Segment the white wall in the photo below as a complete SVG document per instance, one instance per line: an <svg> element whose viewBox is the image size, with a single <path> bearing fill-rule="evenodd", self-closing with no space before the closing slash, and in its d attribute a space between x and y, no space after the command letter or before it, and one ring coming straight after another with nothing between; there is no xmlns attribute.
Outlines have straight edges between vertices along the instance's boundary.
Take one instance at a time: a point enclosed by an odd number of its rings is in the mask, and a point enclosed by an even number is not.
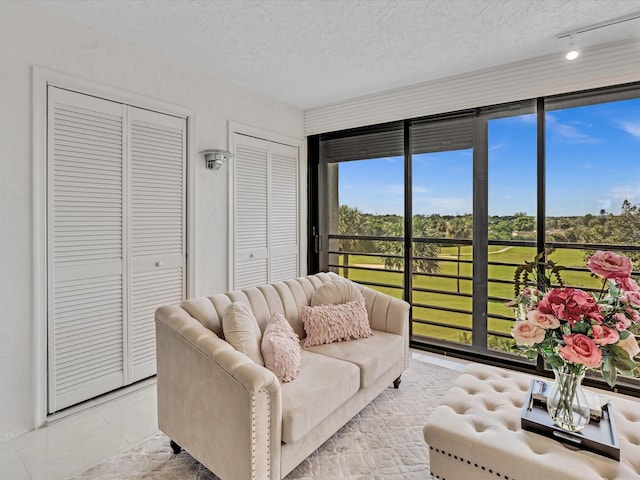
<svg viewBox="0 0 640 480"><path fill-rule="evenodd" d="M13 437L32 428L35 416L34 397L33 333L32 222L32 66L38 66L105 85L193 109L196 119L194 149L227 148L227 124L229 120L295 138L303 138L303 111L157 54L51 14L37 7L17 1L0 2L0 364L0 440ZM196 186L196 251L197 261L195 295L203 295L227 288L227 216L228 200L227 181L228 165L217 171L205 170L203 159L196 152L189 160L195 168Z"/></svg>

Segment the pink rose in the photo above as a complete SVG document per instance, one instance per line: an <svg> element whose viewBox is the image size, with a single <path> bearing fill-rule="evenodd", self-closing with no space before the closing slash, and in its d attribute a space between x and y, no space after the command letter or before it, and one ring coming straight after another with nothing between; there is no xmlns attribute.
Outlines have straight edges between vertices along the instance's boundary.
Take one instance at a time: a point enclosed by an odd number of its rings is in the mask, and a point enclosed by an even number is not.
<svg viewBox="0 0 640 480"><path fill-rule="evenodd" d="M625 312L628 318L629 318L634 322L640 322L640 315L637 311L630 308L626 308L628 309L625 309Z"/></svg>
<svg viewBox="0 0 640 480"><path fill-rule="evenodd" d="M613 320L617 321L616 322L615 326L618 331L623 331L627 329L631 324L632 323L630 319L624 314L620 312L619 312L614 315L613 316Z"/></svg>
<svg viewBox="0 0 640 480"><path fill-rule="evenodd" d="M607 279L619 279L628 278L631 273L633 265L630 259L622 255L620 255L610 251L597 251L589 258L587 266L592 272Z"/></svg>
<svg viewBox="0 0 640 480"><path fill-rule="evenodd" d="M588 319L601 323L604 319L593 296L580 289L568 288L554 288L542 298L538 304L538 310L545 314L550 314L561 320L566 320L572 325L581 320Z"/></svg>
<svg viewBox="0 0 640 480"><path fill-rule="evenodd" d="M574 334L572 335L563 335L565 346L558 346L560 355L567 361L582 364L589 368L595 368L599 367L602 359L602 353L594 341L587 336L582 334Z"/></svg>
<svg viewBox="0 0 640 480"><path fill-rule="evenodd" d="M534 324L528 321L516 321L512 329L511 334L518 345L527 345L531 346L544 340L545 336L545 330Z"/></svg>
<svg viewBox="0 0 640 480"><path fill-rule="evenodd" d="M629 277L625 277L627 278L623 278L617 279L619 286L624 290L628 292L633 291L637 292L640 291L640 287L637 282Z"/></svg>
<svg viewBox="0 0 640 480"><path fill-rule="evenodd" d="M630 358L632 359L640 353L640 347L634 335L629 335L626 339L620 340L617 344L617 346L623 349L628 353Z"/></svg>
<svg viewBox="0 0 640 480"><path fill-rule="evenodd" d="M616 330L612 329L605 325L593 325L592 330L592 337L594 342L598 345L602 345L613 344L619 341L620 337L618 332Z"/></svg>
<svg viewBox="0 0 640 480"><path fill-rule="evenodd" d="M526 316L528 321L544 329L552 329L560 327L560 322L554 315L548 314L543 313L538 310L530 310Z"/></svg>
<svg viewBox="0 0 640 480"><path fill-rule="evenodd" d="M622 296L623 301L624 301L628 303L633 306L640 307L640 292L638 291L625 291Z"/></svg>

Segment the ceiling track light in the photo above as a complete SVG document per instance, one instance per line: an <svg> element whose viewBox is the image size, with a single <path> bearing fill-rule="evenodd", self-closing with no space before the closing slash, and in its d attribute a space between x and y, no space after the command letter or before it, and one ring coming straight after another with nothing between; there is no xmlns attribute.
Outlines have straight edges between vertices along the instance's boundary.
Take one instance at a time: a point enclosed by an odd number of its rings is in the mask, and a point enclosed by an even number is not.
<svg viewBox="0 0 640 480"><path fill-rule="evenodd" d="M581 50L576 47L575 42L575 34L571 36L571 42L570 49L566 52L565 57L566 59L571 61L576 59L580 56Z"/></svg>
<svg viewBox="0 0 640 480"><path fill-rule="evenodd" d="M569 38L571 43L569 49L565 53L565 58L568 60L574 60L578 58L581 52L579 48L576 47L575 40L576 36L583 33L633 20L640 19L640 12L616 18L610 20L587 26L568 32L556 35L557 39Z"/></svg>

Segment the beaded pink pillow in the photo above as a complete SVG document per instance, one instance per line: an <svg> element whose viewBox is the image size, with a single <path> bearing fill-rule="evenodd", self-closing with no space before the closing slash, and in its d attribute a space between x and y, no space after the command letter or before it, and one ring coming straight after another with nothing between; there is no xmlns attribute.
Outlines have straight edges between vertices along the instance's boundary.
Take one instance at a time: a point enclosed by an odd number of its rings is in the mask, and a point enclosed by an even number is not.
<svg viewBox="0 0 640 480"><path fill-rule="evenodd" d="M283 383L289 382L293 380L300 374L301 368L301 349L298 336L284 316L279 312L274 312L265 329L262 339L261 348L265 366L270 370L275 373L279 381Z"/></svg>
<svg viewBox="0 0 640 480"><path fill-rule="evenodd" d="M302 306L302 320L306 335L304 343L305 347L331 343L337 341L360 339L373 335L368 318L364 299L336 305Z"/></svg>

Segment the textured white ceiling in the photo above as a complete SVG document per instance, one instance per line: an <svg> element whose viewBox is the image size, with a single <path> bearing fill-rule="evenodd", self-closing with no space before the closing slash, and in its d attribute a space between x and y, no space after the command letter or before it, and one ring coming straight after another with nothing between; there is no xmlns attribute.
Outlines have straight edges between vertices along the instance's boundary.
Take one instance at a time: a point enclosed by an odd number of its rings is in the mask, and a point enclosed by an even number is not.
<svg viewBox="0 0 640 480"><path fill-rule="evenodd" d="M556 35L617 17L640 11L640 0L85 0L30 0L33 4L198 67L229 80L302 108L316 106L564 50L569 42L556 39ZM577 42L583 49L588 46L640 35L640 21L636 20L577 35Z"/></svg>

